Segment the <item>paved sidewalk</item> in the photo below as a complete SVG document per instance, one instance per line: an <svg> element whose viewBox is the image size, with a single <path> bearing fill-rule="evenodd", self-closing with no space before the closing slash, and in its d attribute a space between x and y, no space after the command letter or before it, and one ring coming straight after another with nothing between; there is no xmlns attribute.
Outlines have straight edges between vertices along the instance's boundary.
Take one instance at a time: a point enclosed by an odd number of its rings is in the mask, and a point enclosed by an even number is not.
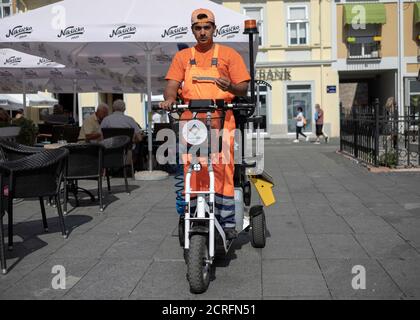
<svg viewBox="0 0 420 320"><path fill-rule="evenodd" d="M274 189L278 202L266 210L269 235L265 249L252 249L247 235L243 233L226 259L218 261L214 280L205 294L191 295L185 275L186 268L177 236L177 217L174 208L173 178L162 182L137 182L130 180L131 195L125 194L122 179L112 179L111 184L116 186L106 199L109 204L104 213L100 213L97 205L85 200L66 217L66 223L71 232L67 241L61 237L55 210L47 207L49 233L43 233L39 203L28 201L15 204L15 250L6 253L10 273L0 276L0 299L420 299L420 173L397 173L375 174L337 154L337 144L315 145L307 143L293 144L287 141L273 140L266 143L266 168L277 183ZM354 266L364 266L366 273L366 290L353 290L352 283ZM66 268L66 289L52 289L54 275L51 271L56 264ZM82 184L94 188L92 183Z"/></svg>

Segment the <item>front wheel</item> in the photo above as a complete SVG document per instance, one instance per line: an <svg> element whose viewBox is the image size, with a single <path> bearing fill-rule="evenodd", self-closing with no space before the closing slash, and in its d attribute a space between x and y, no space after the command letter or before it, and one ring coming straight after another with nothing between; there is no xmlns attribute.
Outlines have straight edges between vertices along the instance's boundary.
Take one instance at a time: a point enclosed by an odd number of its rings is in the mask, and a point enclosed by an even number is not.
<svg viewBox="0 0 420 320"><path fill-rule="evenodd" d="M264 211L262 207L257 207L255 208L259 210L255 210L251 216L250 223L251 243L254 248L264 248L266 244L266 228L265 215Z"/></svg>
<svg viewBox="0 0 420 320"><path fill-rule="evenodd" d="M190 291L193 293L202 293L206 291L209 285L210 279L210 271L211 269L209 253L207 244L208 236L200 234L194 234L190 239L190 244L188 252L188 262L187 260L188 272L187 276L190 286Z"/></svg>

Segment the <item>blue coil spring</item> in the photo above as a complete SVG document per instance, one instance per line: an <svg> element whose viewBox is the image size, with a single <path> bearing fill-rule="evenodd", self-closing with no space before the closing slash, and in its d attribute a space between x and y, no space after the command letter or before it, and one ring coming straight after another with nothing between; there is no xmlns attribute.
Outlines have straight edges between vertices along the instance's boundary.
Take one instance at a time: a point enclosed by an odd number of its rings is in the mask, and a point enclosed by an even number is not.
<svg viewBox="0 0 420 320"><path fill-rule="evenodd" d="M176 181L175 185L176 191L175 189L176 197L176 209L178 214L182 216L183 214L184 216L185 208L187 204L183 195L184 189L184 172L183 165L178 165L177 171L175 177L175 181Z"/></svg>

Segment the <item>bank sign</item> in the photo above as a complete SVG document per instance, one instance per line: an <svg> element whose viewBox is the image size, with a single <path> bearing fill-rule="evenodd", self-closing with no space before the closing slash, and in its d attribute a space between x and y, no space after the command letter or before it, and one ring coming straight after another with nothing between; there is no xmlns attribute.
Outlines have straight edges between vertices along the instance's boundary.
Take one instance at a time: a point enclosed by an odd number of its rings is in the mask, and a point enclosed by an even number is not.
<svg viewBox="0 0 420 320"><path fill-rule="evenodd" d="M256 71L255 78L259 80L268 81L286 81L291 80L291 71L290 69L282 68L284 69L278 68L258 68Z"/></svg>

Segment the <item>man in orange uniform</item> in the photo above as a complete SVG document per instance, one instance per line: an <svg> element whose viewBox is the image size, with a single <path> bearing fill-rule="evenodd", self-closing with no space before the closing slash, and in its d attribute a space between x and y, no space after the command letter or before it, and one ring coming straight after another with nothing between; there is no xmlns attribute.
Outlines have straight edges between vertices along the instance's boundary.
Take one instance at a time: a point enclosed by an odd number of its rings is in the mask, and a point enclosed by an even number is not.
<svg viewBox="0 0 420 320"><path fill-rule="evenodd" d="M178 52L175 56L166 77L167 83L164 94L165 101L160 104L161 109L169 109L176 101L178 89L182 88L182 97L185 103L195 99L222 99L230 103L235 96L246 96L250 77L245 64L240 54L231 48L214 43L213 38L216 28L214 14L208 9L198 9L193 12L191 17L192 31L197 41L196 45L192 48L187 48ZM234 136L228 132L235 129L235 121L232 111L227 111L225 115L223 139L224 143L229 143L230 153L228 163L221 161L213 166L215 177L215 184L216 214L221 225L225 231L227 239L232 239L237 236L235 228L234 177L234 158L233 154L234 142ZM208 189L208 175L203 169L201 173L193 172L191 180L192 190L203 190ZM184 167L185 173L188 165Z"/></svg>

